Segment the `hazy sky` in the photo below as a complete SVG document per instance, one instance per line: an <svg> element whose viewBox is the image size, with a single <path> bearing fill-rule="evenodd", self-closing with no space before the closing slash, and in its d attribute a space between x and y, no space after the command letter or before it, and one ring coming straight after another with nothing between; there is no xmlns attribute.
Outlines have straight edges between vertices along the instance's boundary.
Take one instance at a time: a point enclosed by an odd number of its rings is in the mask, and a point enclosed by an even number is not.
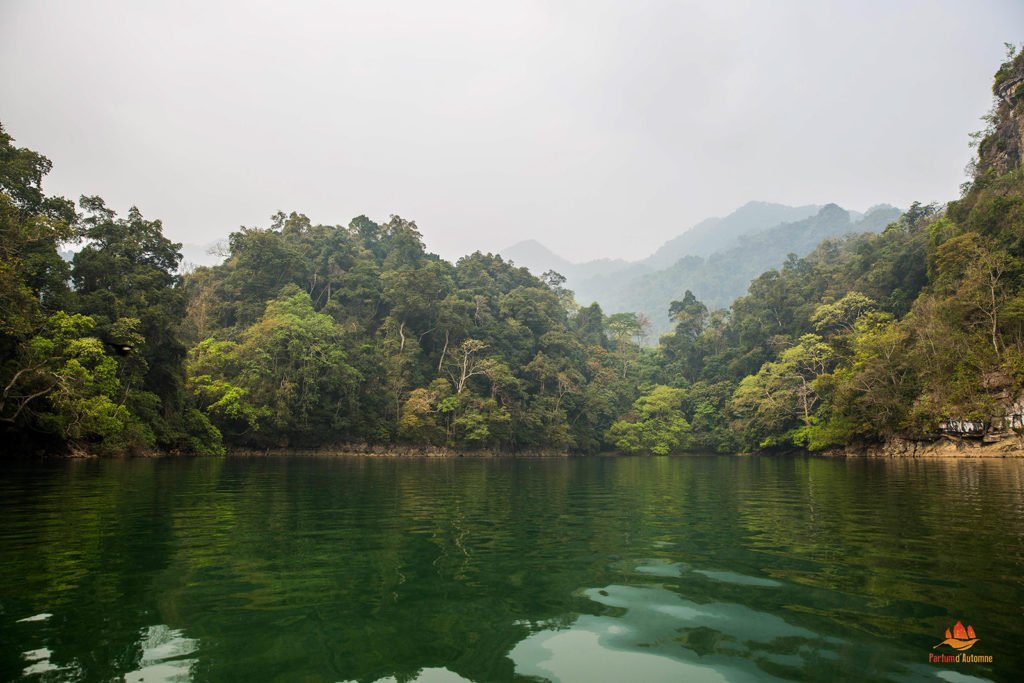
<svg viewBox="0 0 1024 683"><path fill-rule="evenodd" d="M429 249L450 258L535 237L574 261L604 256L640 258L703 217L725 214L751 198L793 204L836 202L848 208L954 198L971 154L967 137L991 105L990 80L1004 53L1003 42L1024 40L1024 3L1019 0L673 2L605 1L425 2L63 2L3 0L0 4L0 119L19 144L45 153L55 164L45 188L63 195L99 194L120 212L135 203L147 217L163 218L166 234L180 242L207 243L242 225L267 225L275 210L302 211L317 222L345 224L360 213L382 221L394 212L418 223Z"/></svg>

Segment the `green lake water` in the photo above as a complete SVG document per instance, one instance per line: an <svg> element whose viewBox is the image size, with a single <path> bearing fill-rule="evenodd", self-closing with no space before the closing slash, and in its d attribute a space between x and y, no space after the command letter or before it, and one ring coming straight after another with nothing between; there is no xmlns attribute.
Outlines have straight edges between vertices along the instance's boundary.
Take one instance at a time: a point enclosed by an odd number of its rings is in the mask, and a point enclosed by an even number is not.
<svg viewBox="0 0 1024 683"><path fill-rule="evenodd" d="M56 681L541 681L575 681L946 680L1022 680L1024 671L1024 460L862 460L724 457L531 459L265 458L118 460L6 464L0 477L0 680ZM929 653L957 653L939 642L958 620L973 626L979 640L968 653L993 657L993 663L929 664Z"/></svg>

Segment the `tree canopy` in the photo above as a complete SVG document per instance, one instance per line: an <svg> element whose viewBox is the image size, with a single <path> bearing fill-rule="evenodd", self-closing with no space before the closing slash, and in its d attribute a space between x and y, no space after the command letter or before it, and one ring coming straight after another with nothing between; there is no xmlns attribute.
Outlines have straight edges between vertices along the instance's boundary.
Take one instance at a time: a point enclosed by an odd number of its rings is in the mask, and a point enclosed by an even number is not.
<svg viewBox="0 0 1024 683"><path fill-rule="evenodd" d="M182 274L180 246L164 237L161 221L146 219L136 207L121 218L98 197L82 197L77 205L41 189L51 162L37 152L20 148L0 126L0 426L15 452L79 449L102 453L146 451L221 453L227 448L285 448L366 443L504 450L547 449L585 454L608 450L656 454L693 450L732 451L779 447L821 448L894 437L933 438L943 420L968 419L996 425L1024 390L1024 177L1016 140L1024 120L1024 56L1013 54L997 75L997 104L979 140L975 174L959 199L943 207L916 203L883 231L837 237L752 279L746 292L725 309L711 309L689 290L672 294L665 314L675 326L654 349L645 344L653 326L644 314L625 312L606 317L598 304L579 307L558 272L537 276L493 254L473 253L452 264L427 251L416 223L395 215L380 224L362 215L343 225L315 224L302 213L277 213L265 227L243 227L231 234L224 263ZM69 261L60 255L68 244L80 247Z"/></svg>

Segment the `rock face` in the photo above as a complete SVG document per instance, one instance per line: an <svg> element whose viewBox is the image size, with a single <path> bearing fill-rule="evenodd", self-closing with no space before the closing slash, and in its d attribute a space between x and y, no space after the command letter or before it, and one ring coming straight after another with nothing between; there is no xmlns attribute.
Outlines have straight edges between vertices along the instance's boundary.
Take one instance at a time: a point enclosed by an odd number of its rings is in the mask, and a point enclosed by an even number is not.
<svg viewBox="0 0 1024 683"><path fill-rule="evenodd" d="M979 147L979 158L976 176L989 174L1002 175L1021 167L1024 148L1024 50L1013 59L1003 66L996 75L993 90L996 101L992 125Z"/></svg>
<svg viewBox="0 0 1024 683"><path fill-rule="evenodd" d="M852 446L827 452L827 455L842 457L920 458L943 457L1024 457L1024 440L1013 435L1008 435L996 442L986 442L964 439L945 439L935 442L924 442L897 438L893 438L881 444L862 446Z"/></svg>

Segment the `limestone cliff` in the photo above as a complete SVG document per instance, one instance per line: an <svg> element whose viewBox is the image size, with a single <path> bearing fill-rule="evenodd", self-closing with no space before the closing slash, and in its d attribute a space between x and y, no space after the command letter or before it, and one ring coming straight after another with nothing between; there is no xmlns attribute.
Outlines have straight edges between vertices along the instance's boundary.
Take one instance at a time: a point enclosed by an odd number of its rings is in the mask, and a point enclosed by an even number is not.
<svg viewBox="0 0 1024 683"><path fill-rule="evenodd" d="M991 174L999 176L1020 168L1024 149L1024 51L1020 51L1014 58L1003 65L995 77L993 91L996 101L988 131L979 146L979 157L976 176Z"/></svg>

